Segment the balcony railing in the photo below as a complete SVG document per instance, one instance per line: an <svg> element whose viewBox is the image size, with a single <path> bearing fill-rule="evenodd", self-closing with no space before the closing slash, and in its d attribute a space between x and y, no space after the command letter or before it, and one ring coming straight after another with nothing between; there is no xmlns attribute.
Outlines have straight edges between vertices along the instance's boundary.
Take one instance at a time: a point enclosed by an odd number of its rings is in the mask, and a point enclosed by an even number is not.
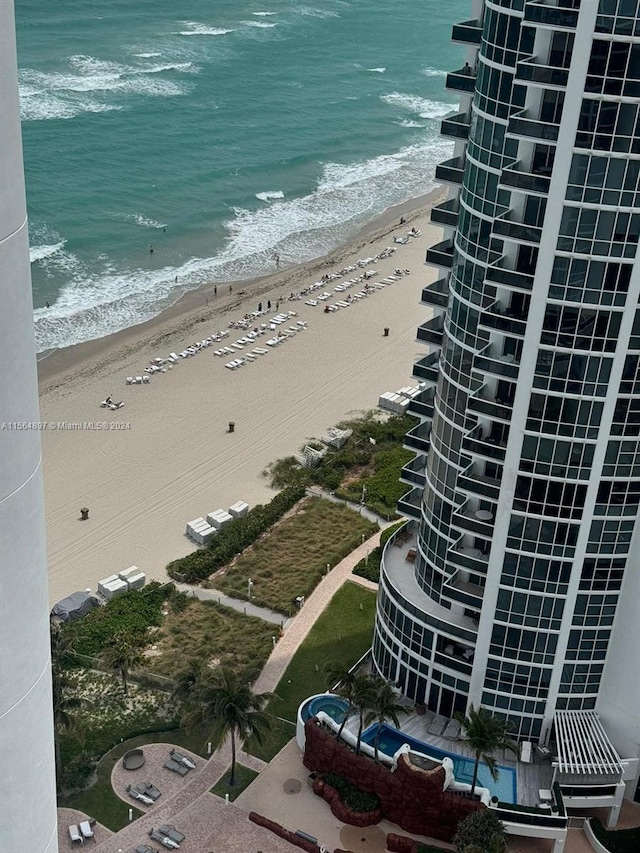
<svg viewBox="0 0 640 853"><path fill-rule="evenodd" d="M445 240L427 249L426 256L426 263L440 267L450 269L452 266L454 246L452 240Z"/></svg>
<svg viewBox="0 0 640 853"><path fill-rule="evenodd" d="M448 562L459 567L486 577L490 555L476 548L466 547L459 550L448 550L447 557Z"/></svg>
<svg viewBox="0 0 640 853"><path fill-rule="evenodd" d="M457 225L459 208L458 199L450 199L432 208L430 216L432 223L455 228Z"/></svg>
<svg viewBox="0 0 640 853"><path fill-rule="evenodd" d="M482 38L482 26L479 20L472 20L453 25L452 30L452 41L460 43L479 46Z"/></svg>
<svg viewBox="0 0 640 853"><path fill-rule="evenodd" d="M475 412L503 422L510 423L513 410L511 406L503 404L491 399L478 397L470 397L468 404L469 409Z"/></svg>
<svg viewBox="0 0 640 853"><path fill-rule="evenodd" d="M442 120L440 130L441 135L447 137L464 140L468 139L470 127L470 118L468 114L464 113L460 113L456 115Z"/></svg>
<svg viewBox="0 0 640 853"><path fill-rule="evenodd" d="M500 462L504 462L506 455L506 444L493 442L488 439L474 438L467 436L462 439L462 449L476 456Z"/></svg>
<svg viewBox="0 0 640 853"><path fill-rule="evenodd" d="M482 601L483 589L477 585L467 581L460 580L457 572L445 586L443 592L447 597L460 603L468 607L481 609L482 605ZM473 654L469 654L474 650L466 649L454 649L454 655L464 660L470 664L473 659Z"/></svg>
<svg viewBox="0 0 640 853"><path fill-rule="evenodd" d="M398 502L398 512L414 520L420 520L421 516L421 509L423 489L418 487L414 487L401 498Z"/></svg>
<svg viewBox="0 0 640 853"><path fill-rule="evenodd" d="M443 338L443 327L444 323L442 315L431 319L418 327L417 332L417 338L420 342L441 346Z"/></svg>
<svg viewBox="0 0 640 853"><path fill-rule="evenodd" d="M567 29L575 29L577 26L579 11L578 9L570 9L547 5L543 2L536 4L526 4L524 18L525 22L537 24L548 27Z"/></svg>
<svg viewBox="0 0 640 853"><path fill-rule="evenodd" d="M431 424L428 422L422 422L407 432L404 437L403 446L408 449L417 451L421 453L425 454L429 451L430 443Z"/></svg>
<svg viewBox="0 0 640 853"><path fill-rule="evenodd" d="M530 172L518 171L511 168L503 170L498 181L501 185L520 190L530 193L546 195L549 193L551 179L547 176Z"/></svg>
<svg viewBox="0 0 640 853"><path fill-rule="evenodd" d="M438 365L440 356L439 352L433 352L413 364L413 376L418 379L425 380L432 383L437 383L439 376L439 370Z"/></svg>
<svg viewBox="0 0 640 853"><path fill-rule="evenodd" d="M485 539L490 539L493 535L494 522L493 518L486 520L478 519L473 511L471 510L462 513L454 513L452 520L452 526L457 529L472 533Z"/></svg>
<svg viewBox="0 0 640 853"><path fill-rule="evenodd" d="M486 328L502 331L515 336L524 337L527 325L526 321L508 313L498 313L495 311L485 311L480 316L479 325Z"/></svg>
<svg viewBox="0 0 640 853"><path fill-rule="evenodd" d="M441 308L446 308L448 303L449 293L448 278L442 278L423 288L421 296L421 303L425 305L432 305Z"/></svg>
<svg viewBox="0 0 640 853"><path fill-rule="evenodd" d="M499 498L501 481L496 479L470 472L469 474L463 474L458 477L457 485L460 490L485 497L490 500L497 502Z"/></svg>
<svg viewBox="0 0 640 853"><path fill-rule="evenodd" d="M516 271L495 265L487 267L486 276L487 281L507 286L518 290L527 291L531 291L533 287L534 277L534 273Z"/></svg>
<svg viewBox="0 0 640 853"><path fill-rule="evenodd" d="M568 69L554 67L537 63L533 60L517 63L515 79L521 81L525 81L546 87L548 86L562 88L566 88L568 81L569 72Z"/></svg>
<svg viewBox="0 0 640 853"><path fill-rule="evenodd" d="M436 180L446 183L458 185L462 184L464 172L464 159L461 157L455 157L441 163L436 166L435 175Z"/></svg>
<svg viewBox="0 0 640 853"><path fill-rule="evenodd" d="M423 418L433 419L434 415L434 395L435 391L434 386L429 386L421 391L416 395L409 399L408 412L419 416Z"/></svg>
<svg viewBox="0 0 640 853"><path fill-rule="evenodd" d="M545 122L529 117L525 111L517 116L510 118L508 126L507 133L513 136L537 140L543 140L549 142L557 142L559 133L559 124Z"/></svg>
<svg viewBox="0 0 640 853"><path fill-rule="evenodd" d="M464 68L447 74L445 86L447 90L464 93L473 93L475 89L476 76L470 68L467 70Z"/></svg>
<svg viewBox="0 0 640 853"><path fill-rule="evenodd" d="M419 454L401 469L400 476L400 480L410 485L418 486L424 488L426 484L426 476L425 472L426 462L426 456L423 454Z"/></svg>
<svg viewBox="0 0 640 853"><path fill-rule="evenodd" d="M542 228L538 226L524 224L510 220L498 218L494 220L493 229L494 234L525 243L537 245L541 242Z"/></svg>

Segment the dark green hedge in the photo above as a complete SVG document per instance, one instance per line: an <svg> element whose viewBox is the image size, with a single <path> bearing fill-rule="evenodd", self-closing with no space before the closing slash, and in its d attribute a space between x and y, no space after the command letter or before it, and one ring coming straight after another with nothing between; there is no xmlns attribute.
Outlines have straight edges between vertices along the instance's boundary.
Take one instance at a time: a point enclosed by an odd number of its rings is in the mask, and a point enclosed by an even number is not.
<svg viewBox="0 0 640 853"><path fill-rule="evenodd" d="M170 577L190 583L194 583L205 579L227 563L255 541L297 503L305 494L305 485L297 485L285 488L266 505L258 505L251 510L245 518L235 520L224 527L213 537L208 548L197 551L183 558L175 560L168 564L167 571Z"/></svg>
<svg viewBox="0 0 640 853"><path fill-rule="evenodd" d="M401 527L407 523L404 519L386 528L382 533L380 539L380 545L371 551L367 558L360 560L353 569L353 574L364 578L375 583L379 583L380 570L383 548L390 537Z"/></svg>
<svg viewBox="0 0 640 853"><path fill-rule="evenodd" d="M339 775L334 773L329 773L324 777L325 781L337 791L344 804L354 813L364 813L374 811L379 808L379 800L377 796L373 794L363 792Z"/></svg>
<svg viewBox="0 0 640 853"><path fill-rule="evenodd" d="M108 601L104 606L96 608L84 617L65 626L62 630L71 637L71 647L75 653L92 657L100 654L117 633L126 633L136 637L145 635L149 626L161 624L163 604L175 591L173 584L163 584L152 582L142 589L129 591Z"/></svg>
<svg viewBox="0 0 640 853"><path fill-rule="evenodd" d="M632 829L609 830L605 828L598 818L590 818L590 825L597 839L612 853L637 853L640 849L640 827L630 828Z"/></svg>

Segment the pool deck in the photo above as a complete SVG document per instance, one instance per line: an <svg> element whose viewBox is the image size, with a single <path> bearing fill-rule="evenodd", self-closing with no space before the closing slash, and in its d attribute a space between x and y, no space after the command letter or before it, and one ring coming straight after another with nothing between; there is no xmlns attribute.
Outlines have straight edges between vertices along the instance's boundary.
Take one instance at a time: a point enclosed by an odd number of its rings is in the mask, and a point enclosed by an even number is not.
<svg viewBox="0 0 640 853"><path fill-rule="evenodd" d="M552 779L552 770L550 762L541 760L534 751L533 763L525 764L517 760L513 754L504 750L498 750L494 755L499 765L516 769L517 803L532 806L540 804L539 789L549 789ZM472 760L476 759L474 753L465 741L431 734L428 730L436 716L428 709L424 715L417 714L411 705L407 703L407 707L410 713L400 717L400 730L415 739L441 750L459 755ZM358 719L352 716L345 727L357 736ZM400 704L405 704L400 700Z"/></svg>

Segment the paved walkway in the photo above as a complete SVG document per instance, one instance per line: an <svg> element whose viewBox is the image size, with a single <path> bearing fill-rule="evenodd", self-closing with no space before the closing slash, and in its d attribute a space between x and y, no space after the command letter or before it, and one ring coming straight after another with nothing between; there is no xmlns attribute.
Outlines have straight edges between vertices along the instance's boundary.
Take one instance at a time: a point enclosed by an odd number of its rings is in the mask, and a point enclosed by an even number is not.
<svg viewBox="0 0 640 853"><path fill-rule="evenodd" d="M293 618L288 618L281 613L254 604L248 601L231 597L218 590L212 589L207 589L197 586L191 586L187 584L177 583L176 587L181 591L185 592L203 601L211 600L247 615L257 617L269 623L275 624L286 628Z"/></svg>

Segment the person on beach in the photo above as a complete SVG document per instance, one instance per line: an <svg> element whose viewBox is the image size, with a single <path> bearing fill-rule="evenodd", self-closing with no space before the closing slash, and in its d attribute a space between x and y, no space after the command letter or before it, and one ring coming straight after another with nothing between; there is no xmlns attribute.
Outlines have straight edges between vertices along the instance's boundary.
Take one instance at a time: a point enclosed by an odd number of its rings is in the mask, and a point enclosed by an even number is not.
<svg viewBox="0 0 640 853"><path fill-rule="evenodd" d="M153 254L154 250L153 245L150 244L149 246L149 250L150 254Z"/></svg>
<svg viewBox="0 0 640 853"><path fill-rule="evenodd" d="M272 301L268 300L267 305L267 310L270 311L271 309L271 302Z"/></svg>
<svg viewBox="0 0 640 853"><path fill-rule="evenodd" d="M232 294L233 290L232 285L229 285L229 293Z"/></svg>
<svg viewBox="0 0 640 853"><path fill-rule="evenodd" d="M280 304L278 300L276 303L276 309L278 312L279 308L279 304Z"/></svg>
<svg viewBox="0 0 640 853"><path fill-rule="evenodd" d="M258 312L262 313L262 302L259 302L258 305Z"/></svg>
<svg viewBox="0 0 640 853"><path fill-rule="evenodd" d="M214 285L214 296L217 296L217 285Z"/></svg>
<svg viewBox="0 0 640 853"><path fill-rule="evenodd" d="M276 269L279 269L280 263L280 255L277 253L275 253L275 261Z"/></svg>

